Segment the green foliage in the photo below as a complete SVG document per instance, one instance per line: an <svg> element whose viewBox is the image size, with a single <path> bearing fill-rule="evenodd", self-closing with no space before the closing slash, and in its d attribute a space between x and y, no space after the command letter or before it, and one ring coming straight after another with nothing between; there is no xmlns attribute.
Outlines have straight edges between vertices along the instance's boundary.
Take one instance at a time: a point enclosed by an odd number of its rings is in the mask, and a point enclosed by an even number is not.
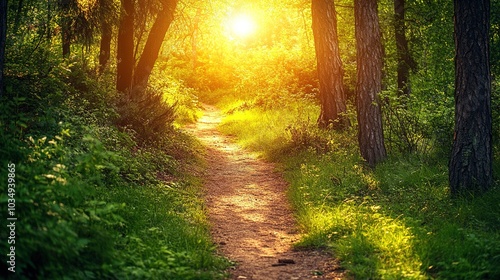
<svg viewBox="0 0 500 280"><path fill-rule="evenodd" d="M161 141L162 135L167 134L172 130L175 124L179 125L196 121L199 115L198 98L194 93L194 89L187 86L184 81L172 76L165 76L164 73L166 65L161 61L158 69L151 74L150 82L146 88L137 87L119 96L116 105L119 116L115 123L122 128L131 130L134 134L139 142L154 142Z"/></svg>
<svg viewBox="0 0 500 280"><path fill-rule="evenodd" d="M431 278L454 279L494 279L499 277L500 245L499 219L500 215L498 204L499 189L495 188L481 197L458 200L450 198L448 193L446 160L435 156L436 150L427 150L426 154L392 156L374 170L364 166L357 150L357 143L354 131L334 132L325 132L314 128L310 121L310 114L316 110L312 107L305 113L288 108L281 110L265 110L254 108L237 110L224 121L222 128L224 132L234 134L244 146L279 161L290 183L289 196L296 212L298 221L305 234L298 247L319 247L331 250L353 277L363 279L424 279ZM426 146L418 142L418 150ZM431 148L435 143L427 143ZM275 125L280 119L281 125Z"/></svg>
<svg viewBox="0 0 500 280"><path fill-rule="evenodd" d="M414 94L407 96L398 96L395 89L385 91L381 94L384 125L384 134L387 146L390 152L395 152L403 154L413 153L425 156L438 155L447 155L451 147L453 132L453 99L443 92L436 90L432 93L432 98L433 102L428 102L428 100Z"/></svg>
<svg viewBox="0 0 500 280"><path fill-rule="evenodd" d="M120 117L113 107L117 95L109 88L111 81L106 75L97 77L85 63L50 59L50 51L35 60L50 66L50 71L34 65L24 68L16 64L9 64L7 79L7 95L0 100L0 128L1 178L6 178L8 162L16 163L16 215L19 219L16 224L16 279L221 279L228 262L216 256L214 247L210 240L198 187L200 182L184 174L185 164L196 164L197 144L188 136L168 125L173 122L172 107L163 102L163 96L156 95L156 101L161 101L157 107L147 99L151 115L147 112L135 117L137 130L143 129L142 139L128 130L122 131L112 124ZM7 212L7 192L1 192L1 212ZM7 252L8 243L2 242L0 249ZM2 261L1 268L7 270L7 263ZM149 144L154 135L155 145ZM158 124L155 128L146 124ZM32 82L26 83L25 76Z"/></svg>
<svg viewBox="0 0 500 280"><path fill-rule="evenodd" d="M225 3L221 2L205 3L196 1L183 10L183 19L173 24L178 33L171 34L169 60L167 64L169 72L176 78L185 82L186 86L196 89L201 101L214 104L225 98L236 97L268 106L278 107L286 104L286 100L292 96L301 97L317 95L317 82L314 52L314 44L310 27L309 8L304 8L296 1L262 1ZM236 38L231 32L231 18L240 12L248 14L256 20L257 32L248 38ZM268 9L271 4L274 8Z"/></svg>
<svg viewBox="0 0 500 280"><path fill-rule="evenodd" d="M195 90L191 87L189 87L185 81L172 75L166 76L164 72L168 71L166 63L160 61L158 66L149 79L149 86L157 92L162 92L164 101L170 104L175 104L175 123L179 125L195 122L198 118L200 114L199 110L198 97Z"/></svg>
<svg viewBox="0 0 500 280"><path fill-rule="evenodd" d="M141 142L159 140L162 135L166 134L168 130L172 128L172 124L175 119L175 105L170 105L163 101L163 93L137 87L121 95L117 104L118 112L120 116L116 122L117 125L124 128L133 130L137 138Z"/></svg>
<svg viewBox="0 0 500 280"><path fill-rule="evenodd" d="M299 102L292 103L280 108L274 108L271 110L265 110L250 102L240 102L228 105L227 110L232 113L222 121L220 128L225 134L238 135L241 139L242 145L262 154L266 156L280 155L283 151L296 149L300 150L310 148L306 145L311 144L309 131L298 131L300 126L304 126L308 129L316 130L312 125L309 120L318 114L318 111L311 102L304 101L303 103ZM319 148L323 148L323 146L314 144ZM308 143L300 143L305 140ZM292 138L294 142L290 142ZM261 133L264 131L268 133Z"/></svg>
<svg viewBox="0 0 500 280"><path fill-rule="evenodd" d="M500 73L500 57L499 53L500 49L500 38L499 34L500 28L500 1L496 0L491 1L490 14L490 38L491 36L490 45L490 60L491 70L494 78L496 79Z"/></svg>
<svg viewBox="0 0 500 280"><path fill-rule="evenodd" d="M109 261L110 256L106 249L111 237L105 229L120 224L123 220L115 213L122 205L113 203L108 204L98 198L86 199L93 197L94 186L102 181L104 173L116 173L116 167L112 164L111 154L100 149L74 153L66 147L64 138L69 136L69 130L62 130L60 134L49 140L45 137L38 139L29 138L27 158L17 164L18 187L16 193L16 215L23 218L16 229L18 237L17 249L19 261L17 270L20 275L46 277L60 276L77 277L78 273L87 274L91 270L76 270L81 264L90 261L84 258L79 260L79 256L86 254L94 257L98 260ZM101 144L88 137L82 147L87 148ZM6 162L1 163L6 166Z"/></svg>
<svg viewBox="0 0 500 280"><path fill-rule="evenodd" d="M405 25L410 55L416 61L416 66L411 71L409 84L410 96L398 96L397 89L397 56L394 26L394 2L385 0L379 4L379 11L384 43L385 60L384 71L385 75L384 79L385 89L381 96L386 142L387 147L390 153L435 155L439 157L447 156L451 148L453 132L453 112L454 75L453 8L451 2L433 1L405 1Z"/></svg>
<svg viewBox="0 0 500 280"><path fill-rule="evenodd" d="M355 278L407 278L494 279L500 277L499 193L498 186L481 197L453 200L448 197L446 160L453 135L453 30L452 3L435 0L406 1L406 30L411 54L418 64L411 74L411 95L404 100L396 95L396 51L393 28L393 1L385 0L378 2L385 50L383 108L386 143L392 156L374 170L365 168L357 152L355 117L349 112L352 127L340 133L320 130L314 124L319 112L314 100L318 92L310 14L310 1L297 0L287 1L266 1L247 2L187 1L179 10L178 20L171 26L160 63L154 70L148 86L119 96L114 92L113 65L104 74L96 75L97 46L88 45L93 38L89 32L73 38L73 53L82 46L80 55L63 60L60 53L60 16L55 13L55 2L31 1L9 2L7 56L5 72L6 94L0 102L0 177L5 178L7 162L16 162L18 229L18 278L25 279L213 279L221 278L226 261L214 255L195 178L185 177L186 163L196 164L197 144L173 125L194 121L198 115L198 100L222 104L230 115L220 127L224 132L238 136L243 145L281 163L291 184L290 195L305 235L299 246L325 247L333 250ZM346 93L353 104L356 78L354 25L352 1L337 1L339 44L343 63ZM492 2L491 53L493 84L492 100L495 173L499 173L500 99L498 85L499 57L499 1ZM227 35L226 17L240 10L251 12L261 27L254 37L241 40ZM116 15L94 9L78 22L90 31L89 23L116 19ZM142 8L136 37L146 33L152 11ZM116 2L105 1L106 9L116 11ZM6 213L4 192L0 195L1 211ZM5 242L0 244L0 251L7 251Z"/></svg>

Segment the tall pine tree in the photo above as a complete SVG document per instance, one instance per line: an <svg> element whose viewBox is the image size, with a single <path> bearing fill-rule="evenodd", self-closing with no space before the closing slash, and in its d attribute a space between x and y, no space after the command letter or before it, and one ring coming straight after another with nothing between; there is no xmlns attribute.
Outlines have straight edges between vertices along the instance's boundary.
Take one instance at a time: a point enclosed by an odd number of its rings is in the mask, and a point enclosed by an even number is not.
<svg viewBox="0 0 500 280"><path fill-rule="evenodd" d="M358 123L358 139L360 151L362 156L370 166L374 166L386 157L386 151L384 141L381 111L379 95L382 89L382 79L383 53L381 39L381 34L377 10L377 0L355 0L355 30L357 57L357 71L356 94L357 115Z"/></svg>
<svg viewBox="0 0 500 280"><path fill-rule="evenodd" d="M484 191L490 188L493 182L492 175L492 126L491 103L491 83L489 59L489 34L490 0L454 0L455 28L455 122L453 148L449 165L449 179L451 191L453 195L472 192Z"/></svg>
<svg viewBox="0 0 500 280"><path fill-rule="evenodd" d="M321 112L318 121L319 126L325 128L332 124L334 128L341 128L348 125L348 119L341 114L346 112L345 96L344 92L342 63L340 58L335 5L333 0L312 0L312 27L314 36L319 84L319 92L321 108Z"/></svg>

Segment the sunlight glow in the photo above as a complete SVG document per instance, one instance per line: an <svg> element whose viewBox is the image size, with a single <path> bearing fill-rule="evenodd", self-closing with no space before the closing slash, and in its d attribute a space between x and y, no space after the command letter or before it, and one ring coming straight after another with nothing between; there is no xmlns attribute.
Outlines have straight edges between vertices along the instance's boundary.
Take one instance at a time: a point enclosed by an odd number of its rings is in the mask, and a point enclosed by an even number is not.
<svg viewBox="0 0 500 280"><path fill-rule="evenodd" d="M256 25L253 19L249 16L244 14L241 14L234 17L231 22L231 28L233 33L237 36L241 38L247 37L255 32L256 28Z"/></svg>

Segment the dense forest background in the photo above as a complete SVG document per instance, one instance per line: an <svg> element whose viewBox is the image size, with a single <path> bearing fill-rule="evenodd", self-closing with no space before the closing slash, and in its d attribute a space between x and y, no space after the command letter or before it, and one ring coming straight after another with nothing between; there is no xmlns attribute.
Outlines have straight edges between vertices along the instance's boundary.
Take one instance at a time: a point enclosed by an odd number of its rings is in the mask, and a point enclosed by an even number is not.
<svg viewBox="0 0 500 280"><path fill-rule="evenodd" d="M242 145L279 164L290 183L289 196L305 236L297 246L326 248L340 258L343 266L356 278L405 278L494 279L500 277L500 192L498 188L500 149L500 2L491 0L489 41L491 80L493 183L491 189L481 194L450 196L448 168L454 137L455 46L453 1L424 0L408 1L378 0L383 60L380 105L387 158L375 166L366 163L359 151L356 105L357 63L354 2L346 0L335 1L339 52L346 103L343 115L345 125L339 130L317 124L321 109L311 1L299 0L218 1L132 0L48 0L3 0L1 11L5 33L5 54L0 57L3 73L0 105L1 217L16 217L15 244L8 243L8 228L3 227L0 251L4 257L15 247L15 274L6 270L13 266L2 258L1 271L14 279L221 279L231 262L217 255L210 239L198 175L203 168L203 147L181 129L184 124L196 121L200 114L200 102L218 105L227 115L220 130L237 137ZM408 80L403 90L398 80L402 64L397 42L395 3L404 3L404 35L408 48L405 64ZM253 31L243 35L233 30L233 20L243 13L255 22Z"/></svg>

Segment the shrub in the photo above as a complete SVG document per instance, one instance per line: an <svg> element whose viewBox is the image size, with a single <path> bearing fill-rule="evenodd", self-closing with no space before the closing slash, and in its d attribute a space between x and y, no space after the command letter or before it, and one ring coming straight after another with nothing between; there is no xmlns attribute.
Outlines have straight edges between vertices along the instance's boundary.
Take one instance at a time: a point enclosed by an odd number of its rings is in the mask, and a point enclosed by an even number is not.
<svg viewBox="0 0 500 280"><path fill-rule="evenodd" d="M397 96L396 90L387 90L381 94L383 118L384 124L384 134L387 144L387 148L391 151L403 154L420 154L426 156L437 154L440 156L448 153L452 141L452 115L453 111L448 104L450 100L446 97L444 93L436 93L434 97L434 103L430 104L421 97L417 97L415 94L408 96Z"/></svg>
<svg viewBox="0 0 500 280"><path fill-rule="evenodd" d="M154 92L139 91L138 96L127 96L129 103L121 104L132 109L122 113L121 120L111 104L115 93L106 86L112 83L103 76L101 82L81 64L51 61L50 77L39 76L36 67L31 68L29 76L33 83L19 88L15 93L12 88L0 100L0 177L6 179L7 163L16 163L16 216L20 218L16 226L16 279L216 279L224 277L220 271L228 264L222 258L216 257L210 241L195 181L184 176L180 161L195 157L194 140L171 127L174 116L174 106L165 105L162 96ZM116 119L124 121L129 129L120 130L112 124ZM17 77L9 76L8 85L24 84ZM7 202L7 192L1 192L0 202ZM0 244L0 251L7 252L7 241ZM7 203L0 203L0 210L6 214ZM0 268L7 271L7 262L2 262ZM53 86L54 93L44 92Z"/></svg>
<svg viewBox="0 0 500 280"><path fill-rule="evenodd" d="M161 136L165 134L170 130L175 119L175 105L169 105L164 101L162 93L138 87L124 93L118 98L117 107L119 115L116 124L121 127L131 129L135 132L137 138L140 142L153 141L159 140Z"/></svg>

